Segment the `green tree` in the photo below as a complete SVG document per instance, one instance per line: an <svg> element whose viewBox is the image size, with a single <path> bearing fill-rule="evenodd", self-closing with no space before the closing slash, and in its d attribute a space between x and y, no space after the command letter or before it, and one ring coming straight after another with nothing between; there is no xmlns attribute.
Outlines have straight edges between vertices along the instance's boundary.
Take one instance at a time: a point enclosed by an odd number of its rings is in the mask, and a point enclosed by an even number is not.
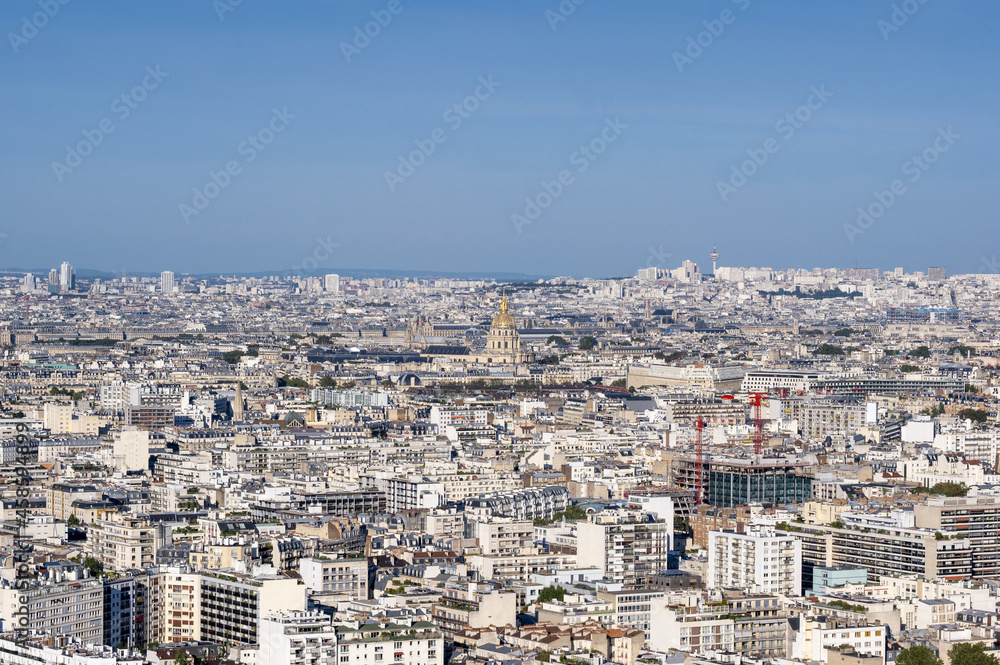
<svg viewBox="0 0 1000 665"><path fill-rule="evenodd" d="M542 589L539 593L537 601L538 603L547 602L553 600L563 601L566 591L562 586L549 586Z"/></svg>
<svg viewBox="0 0 1000 665"><path fill-rule="evenodd" d="M931 354L929 348L925 345L923 345L918 347L909 353L910 356L917 358L929 358Z"/></svg>
<svg viewBox="0 0 1000 665"><path fill-rule="evenodd" d="M835 336L848 337L854 334L857 332L848 327L849 328L843 328L838 330L833 333Z"/></svg>
<svg viewBox="0 0 1000 665"><path fill-rule="evenodd" d="M79 517L78 519L75 514L69 516L67 520L67 524L70 526L78 526L80 523Z"/></svg>
<svg viewBox="0 0 1000 665"><path fill-rule="evenodd" d="M102 574L103 570L103 565L95 558L88 555L84 558L83 565L90 573L91 577L96 578Z"/></svg>
<svg viewBox="0 0 1000 665"><path fill-rule="evenodd" d="M627 386L627 379L622 378L614 381L611 384L612 387L617 387L625 389Z"/></svg>
<svg viewBox="0 0 1000 665"><path fill-rule="evenodd" d="M986 653L984 647L983 643L960 643L953 646L948 653L951 665L1000 665L996 656Z"/></svg>
<svg viewBox="0 0 1000 665"><path fill-rule="evenodd" d="M596 345L596 339L592 336L585 336L580 339L578 346L579 350L588 350L593 349Z"/></svg>
<svg viewBox="0 0 1000 665"><path fill-rule="evenodd" d="M900 367L900 371L904 373L908 373L917 372L919 369L919 367L911 364L901 364Z"/></svg>
<svg viewBox="0 0 1000 665"><path fill-rule="evenodd" d="M222 357L223 361L231 365L234 365L238 363L244 354L242 350L232 350L224 353Z"/></svg>
<svg viewBox="0 0 1000 665"><path fill-rule="evenodd" d="M174 665L191 665L191 658L186 652L182 651L178 651L174 658Z"/></svg>
<svg viewBox="0 0 1000 665"><path fill-rule="evenodd" d="M949 482L939 482L930 488L930 494L942 495L948 497L963 497L967 495L968 489L965 483L955 482L947 481Z"/></svg>
<svg viewBox="0 0 1000 665"><path fill-rule="evenodd" d="M943 665L942 661L932 649L922 645L914 645L899 652L896 661L897 665Z"/></svg>
<svg viewBox="0 0 1000 665"><path fill-rule="evenodd" d="M556 335L550 335L546 340L546 344L549 345L555 344L557 345L568 346L569 343L564 337Z"/></svg>
<svg viewBox="0 0 1000 665"><path fill-rule="evenodd" d="M812 351L812 355L845 355L844 351L841 347L827 343L822 344Z"/></svg>
<svg viewBox="0 0 1000 665"><path fill-rule="evenodd" d="M965 409L960 410L958 414L960 418L968 419L981 424L987 421L988 414L986 410L980 409L965 408Z"/></svg>
<svg viewBox="0 0 1000 665"><path fill-rule="evenodd" d="M322 376L318 384L321 387L327 388L331 388L336 387L336 380L329 376Z"/></svg>

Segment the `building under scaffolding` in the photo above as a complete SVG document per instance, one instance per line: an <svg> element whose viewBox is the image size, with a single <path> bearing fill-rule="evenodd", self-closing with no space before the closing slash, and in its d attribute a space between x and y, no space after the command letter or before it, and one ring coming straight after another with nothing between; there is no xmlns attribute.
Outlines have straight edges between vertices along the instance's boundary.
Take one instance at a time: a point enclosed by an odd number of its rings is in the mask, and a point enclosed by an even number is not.
<svg viewBox="0 0 1000 665"><path fill-rule="evenodd" d="M770 503L775 504L800 503L810 499L812 478L804 473L805 463L765 457L761 458L713 458L705 460L704 489L704 503L711 505L725 507L741 506L750 503ZM696 484L695 460L693 456L678 456L674 461L671 468L674 485L684 489L694 489Z"/></svg>

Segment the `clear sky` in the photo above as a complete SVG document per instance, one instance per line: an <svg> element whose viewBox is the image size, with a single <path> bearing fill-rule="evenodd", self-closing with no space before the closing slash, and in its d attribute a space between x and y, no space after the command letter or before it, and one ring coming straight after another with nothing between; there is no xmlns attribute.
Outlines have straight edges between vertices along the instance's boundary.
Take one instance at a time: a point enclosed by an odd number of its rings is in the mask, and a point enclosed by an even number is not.
<svg viewBox="0 0 1000 665"><path fill-rule="evenodd" d="M719 265L948 268L950 272L978 272L1000 249L999 219L1000 4L992 0L583 0L241 0L3 0L0 10L0 109L0 267L74 266L116 271L228 272L306 268L319 273L354 268L527 272L534 275L623 276L650 265L674 267L688 257L706 266L713 243L722 255ZM858 223L859 205L881 215Z"/></svg>

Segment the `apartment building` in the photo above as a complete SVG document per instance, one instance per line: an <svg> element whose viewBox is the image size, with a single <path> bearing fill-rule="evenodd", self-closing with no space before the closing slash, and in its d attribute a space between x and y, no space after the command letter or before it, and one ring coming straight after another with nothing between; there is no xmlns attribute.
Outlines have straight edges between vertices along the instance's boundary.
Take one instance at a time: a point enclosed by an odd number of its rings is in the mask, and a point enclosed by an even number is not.
<svg viewBox="0 0 1000 665"><path fill-rule="evenodd" d="M534 527L533 522L497 517L488 520L477 520L474 524L474 531L481 554L485 556L506 556L518 554L532 545L534 538Z"/></svg>
<svg viewBox="0 0 1000 665"><path fill-rule="evenodd" d="M668 597L652 600L648 644L651 649L662 651L674 649L697 655L712 651L724 651L757 658L786 658L789 632L788 617L780 612L780 600L775 596L734 594L721 600L702 604L695 607L677 604Z"/></svg>
<svg viewBox="0 0 1000 665"><path fill-rule="evenodd" d="M732 530L709 532L709 552L707 586L711 589L735 588L753 593L780 594L791 596L802 595L802 542L791 536L777 533L771 528L761 528L742 533Z"/></svg>
<svg viewBox="0 0 1000 665"><path fill-rule="evenodd" d="M332 624L329 616L319 612L295 612L277 611L268 614L260 618L258 662L273 665L334 665L338 663L337 654L337 632Z"/></svg>
<svg viewBox="0 0 1000 665"><path fill-rule="evenodd" d="M385 495L385 506L388 511L395 512L412 509L432 509L441 506L445 500L445 484L429 477L412 474L408 475L391 471L376 471L361 477L362 484L367 487L375 488Z"/></svg>
<svg viewBox="0 0 1000 665"><path fill-rule="evenodd" d="M412 610L406 613L398 611L390 612L381 620L369 618L363 622L336 625L338 663L342 665L444 665L444 639L441 631L424 612Z"/></svg>
<svg viewBox="0 0 1000 665"><path fill-rule="evenodd" d="M887 628L883 625L852 625L847 621L820 616L804 616L799 619L799 629L793 633L790 657L803 660L822 662L829 662L831 650L839 650L843 647L854 650L857 654L880 657L884 660L886 653Z"/></svg>
<svg viewBox="0 0 1000 665"><path fill-rule="evenodd" d="M87 545L95 558L109 571L120 571L132 569L145 569L155 565L155 554L158 548L170 543L170 527L166 525L154 525L131 514L119 513L107 513L108 519L98 519L90 527L88 534Z"/></svg>
<svg viewBox="0 0 1000 665"><path fill-rule="evenodd" d="M601 569L607 580L633 588L649 584L654 575L667 567L667 557L669 549L669 534L666 523L643 513L629 511L596 513L587 521L578 523L578 549L577 558L579 567L593 567Z"/></svg>
<svg viewBox="0 0 1000 665"><path fill-rule="evenodd" d="M349 559L336 556L314 555L316 556L301 559L299 563L299 572L304 583L311 593L329 595L341 600L364 599L369 598L368 571L368 562L366 558Z"/></svg>
<svg viewBox="0 0 1000 665"><path fill-rule="evenodd" d="M433 619L440 627L445 636L451 638L457 633L467 628L480 628L488 626L516 625L517 597L516 593L499 589L488 583L470 583L466 586L454 585L446 588L439 599L433 606Z"/></svg>
<svg viewBox="0 0 1000 665"><path fill-rule="evenodd" d="M553 485L515 490L469 499L466 503L466 511L477 518L494 516L515 518L521 520L550 519L558 512L564 511L569 504L569 492L566 487Z"/></svg>
<svg viewBox="0 0 1000 665"><path fill-rule="evenodd" d="M297 611L306 610L306 588L299 580L276 575L251 576L243 574L205 571L196 573L181 572L179 568L164 572L162 581L164 641L171 642L207 640L226 643L251 644L257 642L257 627L259 618L269 613L282 610Z"/></svg>
<svg viewBox="0 0 1000 665"><path fill-rule="evenodd" d="M63 566L57 565L49 568L35 585L27 589L18 589L8 580L4 579L0 585L0 617L11 624L17 623L17 613L27 606L30 629L78 640L83 643L100 643L103 637L103 611L104 589L100 580L87 577L82 567L78 565Z"/></svg>

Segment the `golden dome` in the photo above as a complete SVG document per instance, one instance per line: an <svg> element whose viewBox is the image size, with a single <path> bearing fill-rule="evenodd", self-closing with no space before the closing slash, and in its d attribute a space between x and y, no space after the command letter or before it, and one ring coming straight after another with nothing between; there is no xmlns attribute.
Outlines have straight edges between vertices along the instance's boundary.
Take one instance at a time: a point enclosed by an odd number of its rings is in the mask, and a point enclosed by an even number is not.
<svg viewBox="0 0 1000 665"><path fill-rule="evenodd" d="M502 299L500 307L500 313L492 319L491 328L492 330L503 329L515 330L516 327L514 319L508 312L508 307L505 295Z"/></svg>

